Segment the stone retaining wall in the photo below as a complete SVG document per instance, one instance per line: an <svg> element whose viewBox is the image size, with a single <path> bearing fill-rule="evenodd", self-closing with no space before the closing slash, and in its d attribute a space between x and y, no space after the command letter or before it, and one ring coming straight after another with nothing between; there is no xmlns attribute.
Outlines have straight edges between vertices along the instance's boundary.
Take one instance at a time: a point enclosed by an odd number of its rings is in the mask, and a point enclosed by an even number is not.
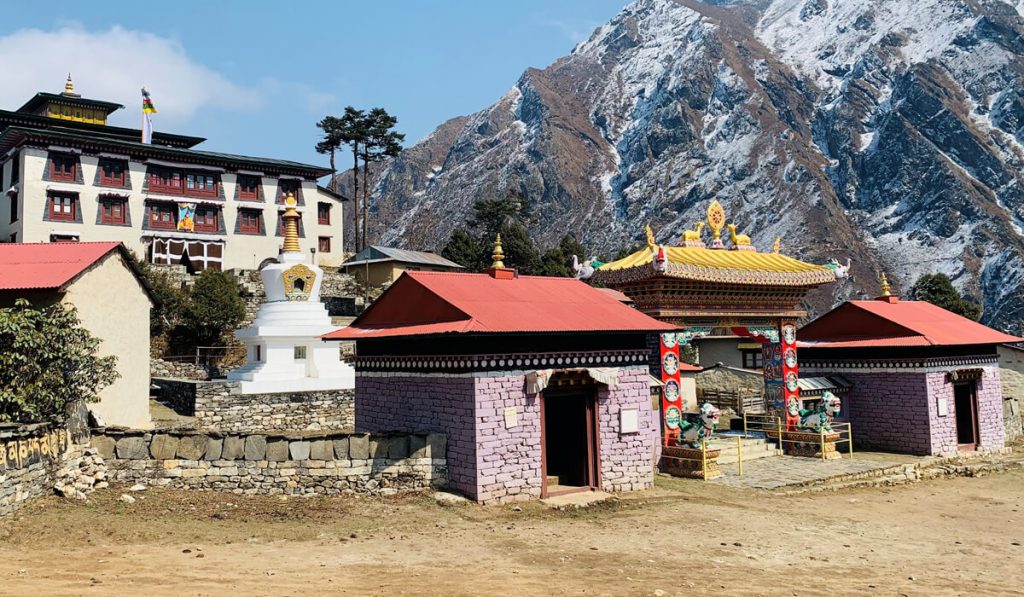
<svg viewBox="0 0 1024 597"><path fill-rule="evenodd" d="M167 361L162 359L150 358L150 373L151 377L199 380L210 380L210 372L205 366L196 364L190 361Z"/></svg>
<svg viewBox="0 0 1024 597"><path fill-rule="evenodd" d="M66 427L43 424L0 427L0 516L12 513L33 499L54 494L56 488L69 497L83 498L98 483L105 483L105 472L102 468L102 459L97 463L85 443L76 443Z"/></svg>
<svg viewBox="0 0 1024 597"><path fill-rule="evenodd" d="M221 432L246 433L277 431L352 431L355 422L354 390L332 390L286 393L256 394L241 394L239 382L222 380L200 381L178 379L154 378L153 383L161 388L161 399L180 414L194 417L202 428Z"/></svg>
<svg viewBox="0 0 1024 597"><path fill-rule="evenodd" d="M719 367L697 373L695 377L699 401L704 389L719 391L737 392L743 390L763 395L764 391L764 382L762 373L757 371L750 371L726 367Z"/></svg>
<svg viewBox="0 0 1024 597"><path fill-rule="evenodd" d="M349 493L387 495L401 491L443 487L447 486L446 437L439 434L328 434L306 437L278 435L226 435L206 433L155 433L138 431L95 430L91 443L106 460L110 479L123 482L245 494L330 494Z"/></svg>

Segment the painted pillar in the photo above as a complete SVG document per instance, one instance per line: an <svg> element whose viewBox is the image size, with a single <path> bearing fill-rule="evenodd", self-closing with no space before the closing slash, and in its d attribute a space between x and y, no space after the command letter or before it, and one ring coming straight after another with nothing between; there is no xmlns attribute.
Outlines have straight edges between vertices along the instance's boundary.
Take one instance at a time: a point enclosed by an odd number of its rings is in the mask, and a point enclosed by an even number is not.
<svg viewBox="0 0 1024 597"><path fill-rule="evenodd" d="M787 429L794 430L799 420L799 411L801 407L798 382L799 376L796 341L796 320L780 319L778 326L778 341L771 341L763 344L762 353L766 397L770 414L783 417Z"/></svg>
<svg viewBox="0 0 1024 597"><path fill-rule="evenodd" d="M660 335L659 350L661 369L661 380L664 385L662 393L663 432L662 434L664 445L674 445L679 433L680 425L683 419L683 408L681 394L681 383L679 369L679 336L675 333L665 333Z"/></svg>

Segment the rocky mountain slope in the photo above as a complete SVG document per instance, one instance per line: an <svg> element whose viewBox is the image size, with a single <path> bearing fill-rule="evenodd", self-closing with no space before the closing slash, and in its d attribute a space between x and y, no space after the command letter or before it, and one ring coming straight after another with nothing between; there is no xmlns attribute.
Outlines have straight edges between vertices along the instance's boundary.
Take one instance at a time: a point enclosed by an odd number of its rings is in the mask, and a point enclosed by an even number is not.
<svg viewBox="0 0 1024 597"><path fill-rule="evenodd" d="M1024 35L1023 0L749 0L745 1L637 0L549 68L527 70L505 95L482 112L449 121L379 171L373 190L376 236L386 243L437 250L478 200L520 191L530 200L538 217L532 232L546 245L570 230L605 257L642 238L644 224L651 223L660 242L671 242L701 217L712 197L722 201L731 218L765 250L781 235L785 252L820 263L829 257L854 260L854 276L811 297L812 308L825 309L843 297L877 293L876 272L883 270L905 290L921 273L944 272L985 309L984 321L1020 332L1024 315Z"/></svg>

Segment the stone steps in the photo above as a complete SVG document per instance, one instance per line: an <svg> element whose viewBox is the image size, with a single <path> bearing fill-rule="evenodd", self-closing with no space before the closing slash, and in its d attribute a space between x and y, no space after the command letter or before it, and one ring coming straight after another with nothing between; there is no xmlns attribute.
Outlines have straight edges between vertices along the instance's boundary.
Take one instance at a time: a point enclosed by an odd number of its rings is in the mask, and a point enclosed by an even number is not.
<svg viewBox="0 0 1024 597"><path fill-rule="evenodd" d="M773 443L761 438L741 438L741 455L744 462L757 459L782 455L782 451L777 449ZM721 450L718 460L718 464L735 464L738 460L735 436L719 436L712 440L711 445Z"/></svg>

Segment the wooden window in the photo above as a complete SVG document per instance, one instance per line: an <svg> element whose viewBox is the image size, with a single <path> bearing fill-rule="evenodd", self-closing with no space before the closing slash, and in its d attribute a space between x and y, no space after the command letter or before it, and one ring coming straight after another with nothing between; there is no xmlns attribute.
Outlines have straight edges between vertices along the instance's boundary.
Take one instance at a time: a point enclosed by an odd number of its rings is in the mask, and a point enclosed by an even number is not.
<svg viewBox="0 0 1024 597"><path fill-rule="evenodd" d="M238 192L239 200L259 200L259 192L260 178L256 176L240 175L238 177L239 194Z"/></svg>
<svg viewBox="0 0 1024 597"><path fill-rule="evenodd" d="M18 220L18 197L15 193L9 196L10 204L10 222L13 223Z"/></svg>
<svg viewBox="0 0 1024 597"><path fill-rule="evenodd" d="M305 360L307 357L307 353L306 346L300 345L295 345L293 351L293 355L295 360Z"/></svg>
<svg viewBox="0 0 1024 597"><path fill-rule="evenodd" d="M108 197L101 199L101 205L100 224L123 225L127 223L127 205L125 199Z"/></svg>
<svg viewBox="0 0 1024 597"><path fill-rule="evenodd" d="M11 174L11 178L10 185L12 186L20 181L20 157L18 153L15 153L13 157Z"/></svg>
<svg viewBox="0 0 1024 597"><path fill-rule="evenodd" d="M763 367L761 350L741 350L742 358L742 367L746 369L762 369Z"/></svg>
<svg viewBox="0 0 1024 597"><path fill-rule="evenodd" d="M331 205L327 203L319 202L317 208L318 206L318 223L321 225L330 225L330 221Z"/></svg>
<svg viewBox="0 0 1024 597"><path fill-rule="evenodd" d="M195 230L198 232L211 232L215 233L219 231L219 209L215 208L197 208L195 218Z"/></svg>
<svg viewBox="0 0 1024 597"><path fill-rule="evenodd" d="M318 238L318 249L320 252L327 253L331 252L331 237L322 236Z"/></svg>
<svg viewBox="0 0 1024 597"><path fill-rule="evenodd" d="M261 234L261 224L260 211L252 209L240 209L238 213L239 221L239 232L249 234Z"/></svg>
<svg viewBox="0 0 1024 597"><path fill-rule="evenodd" d="M150 226L153 228L172 229L176 228L175 207L172 205L152 204L150 207Z"/></svg>
<svg viewBox="0 0 1024 597"><path fill-rule="evenodd" d="M190 195L209 196L217 196L218 192L217 185L217 177L211 174L197 173L190 172L185 175L185 193Z"/></svg>
<svg viewBox="0 0 1024 597"><path fill-rule="evenodd" d="M279 187L280 201L282 204L289 193L290 193L298 200L300 196L299 192L301 187L300 181L288 179L279 180Z"/></svg>
<svg viewBox="0 0 1024 597"><path fill-rule="evenodd" d="M49 217L51 220L64 221L76 221L77 205L77 198L72 195L55 193L49 196Z"/></svg>
<svg viewBox="0 0 1024 597"><path fill-rule="evenodd" d="M74 235L50 234L50 242L79 242L79 237Z"/></svg>
<svg viewBox="0 0 1024 597"><path fill-rule="evenodd" d="M99 165L100 171L99 181L101 185L122 187L126 186L126 165L124 162L109 160L102 160Z"/></svg>
<svg viewBox="0 0 1024 597"><path fill-rule="evenodd" d="M17 233L11 233L10 236L10 242L13 243L17 243Z"/></svg>
<svg viewBox="0 0 1024 597"><path fill-rule="evenodd" d="M176 171L160 168L150 168L149 175L150 191L168 194L182 194L182 180L181 173Z"/></svg>
<svg viewBox="0 0 1024 597"><path fill-rule="evenodd" d="M76 181L76 167L77 161L73 156L58 154L50 155L50 176L52 180L71 181Z"/></svg>

